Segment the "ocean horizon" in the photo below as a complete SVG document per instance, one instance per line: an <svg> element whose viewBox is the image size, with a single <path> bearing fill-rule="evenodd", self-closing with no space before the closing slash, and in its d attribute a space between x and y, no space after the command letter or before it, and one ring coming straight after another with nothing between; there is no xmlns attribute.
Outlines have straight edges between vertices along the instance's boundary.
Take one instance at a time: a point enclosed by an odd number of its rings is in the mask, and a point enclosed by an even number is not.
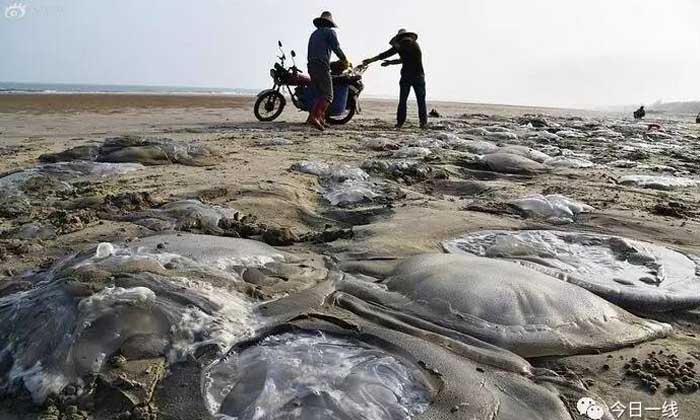
<svg viewBox="0 0 700 420"><path fill-rule="evenodd" d="M37 94L70 94L74 93L109 94L129 93L130 94L185 94L216 95L244 95L257 94L261 89L237 88L205 87L177 86L153 85L127 85L93 84L53 83L0 82L0 94L14 94L18 93Z"/></svg>
<svg viewBox="0 0 700 420"><path fill-rule="evenodd" d="M253 96L270 87L258 88L232 88L210 87L173 86L163 85L136 85L102 84L56 83L0 82L0 95L7 94L132 94L155 95L228 95ZM395 95L388 93L382 94L364 94L366 98L387 100L394 99ZM449 102L460 102L452 100L443 100ZM412 102L416 100L413 98L408 99Z"/></svg>

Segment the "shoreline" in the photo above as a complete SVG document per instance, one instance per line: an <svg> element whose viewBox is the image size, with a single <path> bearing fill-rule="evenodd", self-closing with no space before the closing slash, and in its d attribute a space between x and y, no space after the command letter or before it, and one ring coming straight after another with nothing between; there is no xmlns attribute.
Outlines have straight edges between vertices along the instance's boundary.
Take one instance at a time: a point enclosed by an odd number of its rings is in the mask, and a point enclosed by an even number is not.
<svg viewBox="0 0 700 420"><path fill-rule="evenodd" d="M91 112L112 111L125 109L164 108L238 108L244 106L251 106L257 95L246 93L224 93L174 92L170 93L154 92L0 92L0 113L23 112L49 113L72 112ZM529 112L552 113L562 114L566 113L588 115L619 114L596 110L520 105L498 104L437 100L429 101L429 108L442 108L453 109L464 108L464 112L487 112L494 108L511 110L518 113ZM362 103L370 106L374 104L383 105L397 102L397 98L381 97L362 97ZM415 105L414 101L408 100L411 104Z"/></svg>

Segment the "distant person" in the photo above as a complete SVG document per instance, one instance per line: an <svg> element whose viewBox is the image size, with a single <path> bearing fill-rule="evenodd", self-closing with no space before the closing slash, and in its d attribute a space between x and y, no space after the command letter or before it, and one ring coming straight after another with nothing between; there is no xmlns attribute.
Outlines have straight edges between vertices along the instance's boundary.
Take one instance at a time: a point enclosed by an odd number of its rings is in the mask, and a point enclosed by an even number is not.
<svg viewBox="0 0 700 420"><path fill-rule="evenodd" d="M644 106L640 106L640 108L633 113L634 119L642 119L645 117L646 113Z"/></svg>
<svg viewBox="0 0 700 420"><path fill-rule="evenodd" d="M321 131L325 130L325 114L333 99L333 85L330 67L330 61L332 51L346 66L348 61L340 46L336 33L333 28L337 27L330 12L324 11L319 18L314 19L313 23L317 28L310 37L308 48L308 70L312 87L316 95L316 100L307 120L307 124L311 125Z"/></svg>
<svg viewBox="0 0 700 420"><path fill-rule="evenodd" d="M400 99L397 111L397 122L396 127L400 128L404 125L407 115L407 101L412 87L416 97L419 112L420 128L426 128L428 120L426 101L426 90L425 75L422 60L422 52L417 42L418 36L416 33L406 31L405 29L400 29L397 34L390 41L391 48L373 58L364 60L362 64L369 64L377 61L386 59L398 53L400 58L396 60L383 61L382 66L402 64L400 84Z"/></svg>

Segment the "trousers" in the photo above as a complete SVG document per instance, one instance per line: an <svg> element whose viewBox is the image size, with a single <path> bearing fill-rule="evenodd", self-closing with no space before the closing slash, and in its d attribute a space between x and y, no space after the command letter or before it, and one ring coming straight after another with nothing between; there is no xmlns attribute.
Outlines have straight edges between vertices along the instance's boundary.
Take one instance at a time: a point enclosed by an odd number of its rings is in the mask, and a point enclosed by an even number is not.
<svg viewBox="0 0 700 420"><path fill-rule="evenodd" d="M424 75L412 78L402 78L400 82L400 98L397 113L397 125L401 126L405 123L407 116L407 101L412 87L415 94L417 102L420 124L422 126L426 125L428 120L426 100L426 85Z"/></svg>

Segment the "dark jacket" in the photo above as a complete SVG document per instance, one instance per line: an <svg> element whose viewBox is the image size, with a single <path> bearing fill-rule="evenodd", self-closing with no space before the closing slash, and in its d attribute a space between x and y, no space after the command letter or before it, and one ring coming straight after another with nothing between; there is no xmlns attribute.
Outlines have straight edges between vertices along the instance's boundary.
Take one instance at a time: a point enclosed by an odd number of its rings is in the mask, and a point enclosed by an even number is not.
<svg viewBox="0 0 700 420"><path fill-rule="evenodd" d="M376 57L381 60L386 59L396 54L399 55L402 63L401 76L402 80L413 80L417 78L421 78L425 76L425 74L422 62L422 53L418 43L414 40L410 38L404 38L398 42L398 48L393 47Z"/></svg>
<svg viewBox="0 0 700 420"><path fill-rule="evenodd" d="M308 48L308 64L310 65L314 64L328 68L330 68L330 64L331 52L335 53L341 61L346 59L345 55L340 47L336 33L332 28L326 27L320 27L313 32L310 38Z"/></svg>

